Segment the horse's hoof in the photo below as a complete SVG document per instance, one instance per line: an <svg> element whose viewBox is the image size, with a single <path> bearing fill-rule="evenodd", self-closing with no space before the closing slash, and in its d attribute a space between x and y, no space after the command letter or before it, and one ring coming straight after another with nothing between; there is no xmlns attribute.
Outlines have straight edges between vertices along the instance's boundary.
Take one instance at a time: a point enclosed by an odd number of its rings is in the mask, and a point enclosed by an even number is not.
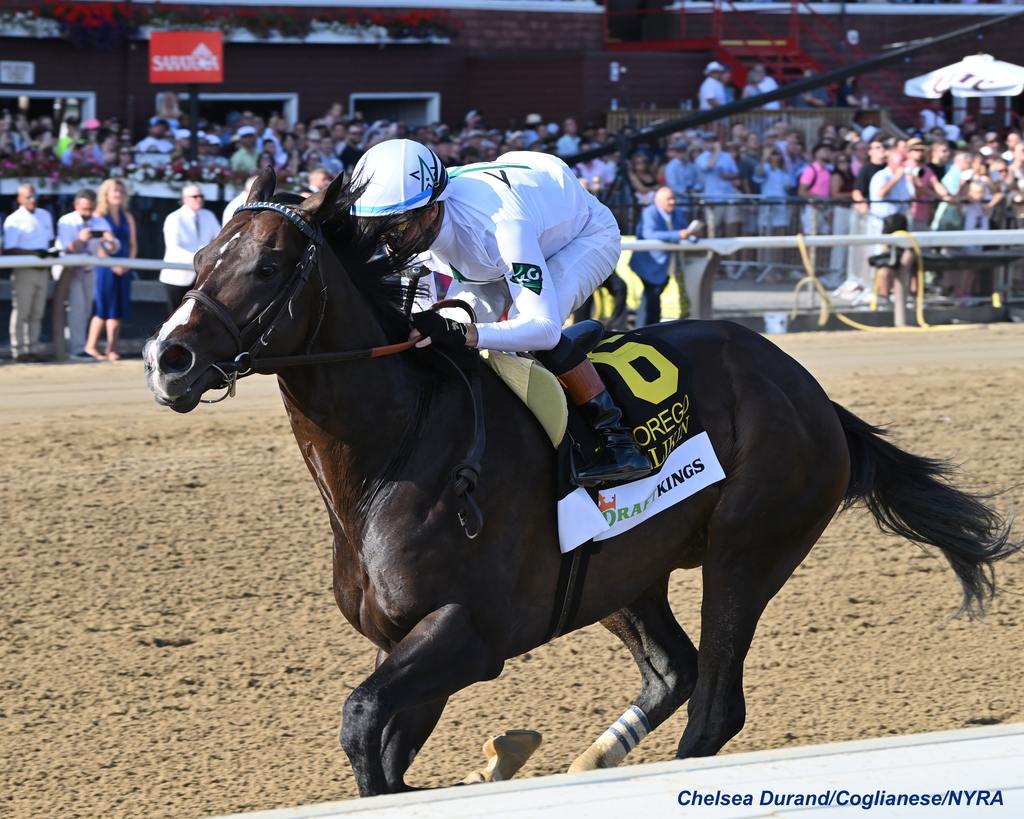
<svg viewBox="0 0 1024 819"><path fill-rule="evenodd" d="M542 735L536 731L512 729L486 741L483 746L483 752L488 761L484 769L473 772L463 780L463 784L497 781L504 781L510 779L519 771L541 743Z"/></svg>

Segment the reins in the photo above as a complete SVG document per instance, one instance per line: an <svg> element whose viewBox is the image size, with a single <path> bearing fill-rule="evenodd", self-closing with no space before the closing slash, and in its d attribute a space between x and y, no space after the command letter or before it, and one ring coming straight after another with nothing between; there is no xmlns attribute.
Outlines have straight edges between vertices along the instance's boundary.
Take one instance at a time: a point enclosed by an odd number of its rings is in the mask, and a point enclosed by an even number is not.
<svg viewBox="0 0 1024 819"><path fill-rule="evenodd" d="M201 399L205 403L217 403L235 395L238 380L253 374L272 374L283 368L320 365L385 357L408 351L416 344L413 340L361 349L315 353L310 352L319 333L326 312L327 288L319 258L324 237L319 225L311 223L289 207L280 203L258 201L242 205L236 212L270 210L283 216L307 238L308 246L288 281L263 310L241 329L221 302L198 289L189 290L184 297L198 302L208 309L233 338L236 353L232 360L212 363L211 367L219 372L224 380L225 393L215 399ZM468 393L473 413L473 439L467 455L453 470L452 489L458 501L456 512L460 524L468 539L475 539L483 527L483 515L472 496L480 477L482 459L486 443L481 389L478 371L464 369L442 351L434 350L456 370ZM303 354L282 356L258 357L258 353L269 345L272 333L285 312L293 318L292 302L307 284L314 267L320 276L321 284L318 318ZM474 312L468 303L458 300L448 300L432 305L432 311L453 306L465 310L473 322L477 321ZM414 289L405 304L406 316L411 312L415 294ZM411 277L416 280L429 272L424 267L412 272ZM246 348L244 339L255 331L257 338Z"/></svg>

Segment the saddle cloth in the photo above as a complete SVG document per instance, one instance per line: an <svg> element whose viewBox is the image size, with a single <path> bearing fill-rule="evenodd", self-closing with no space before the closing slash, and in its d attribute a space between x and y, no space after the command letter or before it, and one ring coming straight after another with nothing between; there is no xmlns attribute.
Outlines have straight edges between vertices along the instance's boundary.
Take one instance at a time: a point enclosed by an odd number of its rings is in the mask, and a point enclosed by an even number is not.
<svg viewBox="0 0 1024 819"><path fill-rule="evenodd" d="M564 393L556 378L535 361L508 354L489 352L482 353L488 364L533 412L559 453L558 529L561 552L567 553L590 540L598 541L615 537L725 477L710 440L702 427L693 398L691 366L680 351L641 330L604 338L589 355L618 405L623 409L623 421L657 471L646 478L623 485L589 490L572 485L572 452L596 445L591 430L577 413L569 413Z"/></svg>

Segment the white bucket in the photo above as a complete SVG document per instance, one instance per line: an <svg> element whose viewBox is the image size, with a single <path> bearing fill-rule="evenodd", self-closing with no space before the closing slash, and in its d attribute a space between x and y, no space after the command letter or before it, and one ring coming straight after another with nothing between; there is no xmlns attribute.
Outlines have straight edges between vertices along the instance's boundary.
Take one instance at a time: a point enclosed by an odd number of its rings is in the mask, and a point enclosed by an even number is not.
<svg viewBox="0 0 1024 819"><path fill-rule="evenodd" d="M786 312L766 312L763 314L765 326L765 332L768 334L782 334L787 333L788 328L789 314Z"/></svg>

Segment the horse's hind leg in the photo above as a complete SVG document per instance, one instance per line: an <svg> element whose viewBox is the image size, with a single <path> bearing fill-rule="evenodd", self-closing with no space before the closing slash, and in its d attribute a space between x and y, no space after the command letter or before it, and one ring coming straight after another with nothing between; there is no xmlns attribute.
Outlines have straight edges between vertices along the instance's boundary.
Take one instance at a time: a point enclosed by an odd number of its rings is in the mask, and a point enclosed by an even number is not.
<svg viewBox="0 0 1024 819"><path fill-rule="evenodd" d="M644 592L638 600L600 622L623 642L630 651L641 672L641 690L631 707L585 752L573 762L570 772L612 767L619 764L640 740L669 717L690 697L697 679L697 650L674 617L667 599L668 578Z"/></svg>
<svg viewBox="0 0 1024 819"><path fill-rule="evenodd" d="M766 605L779 590L819 537L830 517L829 512L813 530L796 535L754 525L749 515L741 515L742 522L709 526L709 549L703 568L703 593L697 682L688 705L688 721L678 747L677 758L714 755L741 730L745 720L745 704L742 681L743 664L758 621Z"/></svg>

